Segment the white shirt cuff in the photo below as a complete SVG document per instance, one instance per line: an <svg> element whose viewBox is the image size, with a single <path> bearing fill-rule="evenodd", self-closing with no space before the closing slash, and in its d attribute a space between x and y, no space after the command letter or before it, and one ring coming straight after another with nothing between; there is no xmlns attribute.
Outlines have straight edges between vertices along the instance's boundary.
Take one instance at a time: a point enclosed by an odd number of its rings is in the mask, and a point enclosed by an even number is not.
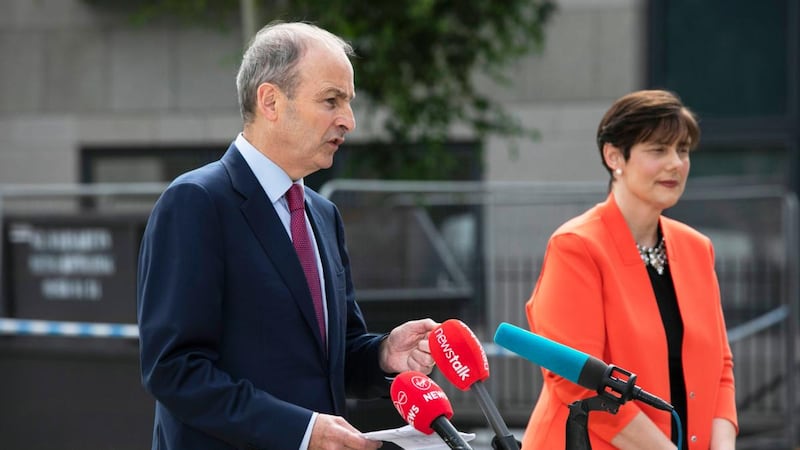
<svg viewBox="0 0 800 450"><path fill-rule="evenodd" d="M318 412L313 412L305 433L302 440L300 444L299 450L308 450L308 448L313 427L318 416Z"/></svg>

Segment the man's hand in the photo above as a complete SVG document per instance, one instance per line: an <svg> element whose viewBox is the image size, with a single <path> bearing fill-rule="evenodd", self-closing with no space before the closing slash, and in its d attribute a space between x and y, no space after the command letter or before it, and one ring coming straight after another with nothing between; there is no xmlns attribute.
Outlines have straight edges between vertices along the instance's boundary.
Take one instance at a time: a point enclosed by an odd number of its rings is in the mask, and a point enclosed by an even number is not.
<svg viewBox="0 0 800 450"><path fill-rule="evenodd" d="M387 338L382 342L380 352L380 366L383 371L389 373L398 373L410 370L418 371L428 375L435 364L430 354L430 348L427 335L440 324L430 319L423 319L407 322L393 329Z"/></svg>
<svg viewBox="0 0 800 450"><path fill-rule="evenodd" d="M331 450L344 449L373 450L382 446L382 442L367 439L361 436L360 432L347 422L344 418L337 416L322 414L318 414L312 430L309 442L308 450Z"/></svg>

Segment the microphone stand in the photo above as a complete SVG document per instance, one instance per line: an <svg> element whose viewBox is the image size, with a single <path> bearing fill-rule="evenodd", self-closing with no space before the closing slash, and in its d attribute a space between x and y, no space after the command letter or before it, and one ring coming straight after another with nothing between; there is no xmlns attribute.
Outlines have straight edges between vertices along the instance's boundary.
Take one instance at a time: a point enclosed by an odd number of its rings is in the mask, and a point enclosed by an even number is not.
<svg viewBox="0 0 800 450"><path fill-rule="evenodd" d="M491 445L492 450L499 450L512 449L516 450L521 448L521 443L512 436L505 436L501 437L496 435L492 438Z"/></svg>
<svg viewBox="0 0 800 450"><path fill-rule="evenodd" d="M472 388L479 397L479 405L487 418L495 434L490 444L494 450L516 450L520 449L520 444L510 432L493 403L484 385L480 382L474 384Z"/></svg>
<svg viewBox="0 0 800 450"><path fill-rule="evenodd" d="M566 422L566 450L592 450L588 434L588 416L590 411L603 411L616 414L620 406L632 398L637 376L612 364L605 369L603 376L603 382L597 389L597 396L575 401L569 405L569 415ZM626 378L620 378L613 375L617 373L621 374Z"/></svg>
<svg viewBox="0 0 800 450"><path fill-rule="evenodd" d="M588 414L592 411L605 411L613 414L617 414L620 404L615 396L602 394L574 402L569 405L569 415L566 422L566 450L591 450L590 440L588 434Z"/></svg>

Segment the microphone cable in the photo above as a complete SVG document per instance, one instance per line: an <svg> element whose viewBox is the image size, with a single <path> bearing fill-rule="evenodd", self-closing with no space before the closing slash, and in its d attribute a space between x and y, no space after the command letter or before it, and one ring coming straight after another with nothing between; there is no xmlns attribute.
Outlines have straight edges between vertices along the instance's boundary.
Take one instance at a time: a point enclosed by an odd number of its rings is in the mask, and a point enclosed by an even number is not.
<svg viewBox="0 0 800 450"><path fill-rule="evenodd" d="M677 427L677 449L682 450L682 441L683 437L681 420L676 410L672 409L671 411L673 419L674 419Z"/></svg>

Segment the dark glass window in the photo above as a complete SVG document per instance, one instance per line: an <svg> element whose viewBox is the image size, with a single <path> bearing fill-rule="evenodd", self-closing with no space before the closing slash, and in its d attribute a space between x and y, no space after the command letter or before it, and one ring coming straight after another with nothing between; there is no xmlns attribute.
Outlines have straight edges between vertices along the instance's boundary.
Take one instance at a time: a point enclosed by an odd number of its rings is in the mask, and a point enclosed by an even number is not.
<svg viewBox="0 0 800 450"><path fill-rule="evenodd" d="M785 147L775 145L755 143L751 145L735 144L730 145L718 144L702 146L700 150L691 154L691 179L699 177L736 177L740 182L748 180L756 182L785 185L788 183L790 175L789 155Z"/></svg>
<svg viewBox="0 0 800 450"><path fill-rule="evenodd" d="M81 180L85 183L99 183L170 182L180 174L219 159L227 148L228 144L224 143L219 145L201 146L152 147L137 148L133 147L123 148L84 148L81 153Z"/></svg>
<svg viewBox="0 0 800 450"><path fill-rule="evenodd" d="M651 0L650 4L649 39L649 86L674 91L699 116L702 129L701 150L692 155L692 177L724 176L760 183L778 183L798 192L800 159L800 120L797 113L800 108L800 4L795 0L773 0L762 2L747 0Z"/></svg>
<svg viewBox="0 0 800 450"><path fill-rule="evenodd" d="M748 0L672 0L664 2L663 71L655 76L655 81L678 92L684 101L704 117L729 117L785 115L788 109L787 32L789 18L787 1L772 0L764 2Z"/></svg>

